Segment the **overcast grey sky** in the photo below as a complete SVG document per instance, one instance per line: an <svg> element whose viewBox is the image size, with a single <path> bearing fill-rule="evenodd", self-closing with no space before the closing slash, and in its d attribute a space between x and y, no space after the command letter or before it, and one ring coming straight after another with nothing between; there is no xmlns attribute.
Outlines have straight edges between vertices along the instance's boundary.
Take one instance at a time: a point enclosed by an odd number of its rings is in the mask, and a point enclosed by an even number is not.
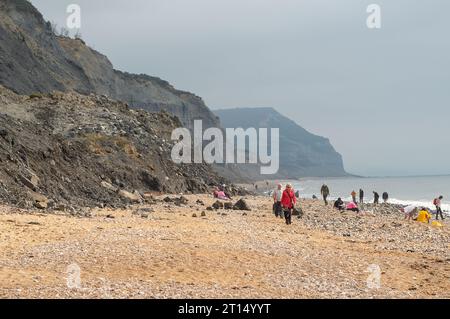
<svg viewBox="0 0 450 319"><path fill-rule="evenodd" d="M329 138L334 146L343 156L347 172L364 175L397 175L450 174L450 139L448 130L450 115L450 1L444 0L175 0L31 0L47 19L63 25L66 18L66 6L71 3L78 3L82 9L82 35L88 44L108 56L117 69L158 76L170 82L180 89L191 91L202 97L210 108L255 107L274 107L312 132ZM373 2L382 6L382 28L378 30L367 29L367 6Z"/></svg>

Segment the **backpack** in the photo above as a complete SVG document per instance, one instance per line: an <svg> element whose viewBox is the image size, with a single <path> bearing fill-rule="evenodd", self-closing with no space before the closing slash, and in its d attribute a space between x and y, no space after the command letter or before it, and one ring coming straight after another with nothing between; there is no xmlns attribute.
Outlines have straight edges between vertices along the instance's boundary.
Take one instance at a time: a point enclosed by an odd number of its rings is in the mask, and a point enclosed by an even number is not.
<svg viewBox="0 0 450 319"><path fill-rule="evenodd" d="M435 207L438 203L438 199L436 197L433 201L433 205L435 205Z"/></svg>

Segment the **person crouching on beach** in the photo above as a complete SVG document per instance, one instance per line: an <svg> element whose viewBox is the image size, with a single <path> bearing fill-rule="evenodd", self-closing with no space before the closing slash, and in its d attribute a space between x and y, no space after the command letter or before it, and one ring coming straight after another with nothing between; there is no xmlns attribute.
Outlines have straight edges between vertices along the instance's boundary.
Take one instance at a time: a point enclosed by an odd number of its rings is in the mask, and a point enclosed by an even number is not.
<svg viewBox="0 0 450 319"><path fill-rule="evenodd" d="M416 219L415 217L415 221L425 223L430 223L430 218L431 220L432 216L429 212L427 208L422 208L417 217Z"/></svg>
<svg viewBox="0 0 450 319"><path fill-rule="evenodd" d="M401 210L405 215L405 219L409 220L408 221L414 218L414 216L418 215L418 208L416 206L412 205L406 207L405 208L401 208Z"/></svg>
<svg viewBox="0 0 450 319"><path fill-rule="evenodd" d="M276 190L274 190L273 195L274 204L273 209L276 217L284 218L283 217L283 211L281 202L283 193L282 188L282 184L278 184Z"/></svg>
<svg viewBox="0 0 450 319"><path fill-rule="evenodd" d="M344 203L341 198L339 198L335 201L334 206L334 208L340 210L338 211L343 211L345 210L345 206Z"/></svg>
<svg viewBox="0 0 450 319"><path fill-rule="evenodd" d="M292 224L292 212L294 207L296 203L296 199L295 194L292 188L292 185L288 183L282 195L281 203L283 208L286 221L287 226L288 225Z"/></svg>
<svg viewBox="0 0 450 319"><path fill-rule="evenodd" d="M220 200L230 200L223 190L222 191L219 187L215 187L213 193L214 198L216 198Z"/></svg>
<svg viewBox="0 0 450 319"><path fill-rule="evenodd" d="M352 211L358 213L361 211L359 209L357 203L353 202L351 202L347 204L346 209L348 211Z"/></svg>

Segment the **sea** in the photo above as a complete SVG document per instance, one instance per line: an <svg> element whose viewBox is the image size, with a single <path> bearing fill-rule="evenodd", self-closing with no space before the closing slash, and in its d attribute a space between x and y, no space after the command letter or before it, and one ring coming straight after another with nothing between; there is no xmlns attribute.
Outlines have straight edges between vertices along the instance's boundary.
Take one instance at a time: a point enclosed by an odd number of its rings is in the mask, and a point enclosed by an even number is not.
<svg viewBox="0 0 450 319"><path fill-rule="evenodd" d="M366 177L322 178L302 179L292 182L295 190L299 190L301 198L311 198L315 195L320 198L320 190L323 183L327 184L330 190L330 200L340 197L345 201L351 200L351 192L355 190L359 199L359 189L363 189L365 193L365 202L373 202L373 191L380 193L380 202L382 202L381 196L383 192L388 192L389 196L389 203L407 205L413 204L419 206L423 206L434 210L433 199L442 195L444 198L442 202L442 208L444 212L450 212L450 175L448 176L431 176L409 177Z"/></svg>

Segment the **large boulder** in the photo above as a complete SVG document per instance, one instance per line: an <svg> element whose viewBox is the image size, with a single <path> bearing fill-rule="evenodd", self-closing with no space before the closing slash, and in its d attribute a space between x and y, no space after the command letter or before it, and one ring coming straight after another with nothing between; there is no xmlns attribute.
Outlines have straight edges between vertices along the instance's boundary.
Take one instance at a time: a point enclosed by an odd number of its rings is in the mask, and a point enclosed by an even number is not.
<svg viewBox="0 0 450 319"><path fill-rule="evenodd" d="M32 200L33 200L33 204L36 208L41 209L47 209L48 207L49 201L47 197L43 195L36 192L29 192L29 195Z"/></svg>
<svg viewBox="0 0 450 319"><path fill-rule="evenodd" d="M240 199L233 207L234 210L238 210L251 211L251 209L247 202L243 199Z"/></svg>

